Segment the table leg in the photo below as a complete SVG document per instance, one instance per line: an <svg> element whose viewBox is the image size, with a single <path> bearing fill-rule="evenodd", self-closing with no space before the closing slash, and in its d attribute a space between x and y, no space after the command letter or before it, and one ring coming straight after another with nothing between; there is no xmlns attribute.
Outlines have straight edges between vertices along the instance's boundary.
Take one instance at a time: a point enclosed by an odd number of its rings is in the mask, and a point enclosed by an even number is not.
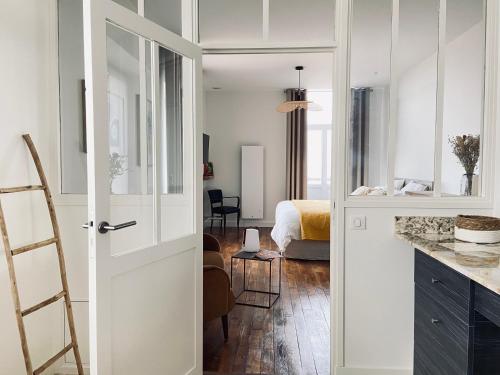
<svg viewBox="0 0 500 375"><path fill-rule="evenodd" d="M271 306L271 302L272 284L272 261L270 261L269 264L269 286L268 303L269 308Z"/></svg>
<svg viewBox="0 0 500 375"><path fill-rule="evenodd" d="M279 287L278 294L280 297L281 291L281 278L282 268L281 270L282 264L282 260L283 259L279 258Z"/></svg>
<svg viewBox="0 0 500 375"><path fill-rule="evenodd" d="M246 290L246 259L243 259L244 263L243 281L243 290Z"/></svg>

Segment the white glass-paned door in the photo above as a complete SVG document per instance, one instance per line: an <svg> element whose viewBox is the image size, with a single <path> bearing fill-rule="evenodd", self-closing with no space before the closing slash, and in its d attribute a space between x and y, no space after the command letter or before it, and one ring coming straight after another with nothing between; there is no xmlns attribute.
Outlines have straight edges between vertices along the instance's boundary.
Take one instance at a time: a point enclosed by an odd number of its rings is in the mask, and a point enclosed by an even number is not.
<svg viewBox="0 0 500 375"><path fill-rule="evenodd" d="M201 373L201 355L202 316L201 291L202 284L201 223L201 159L201 128L199 123L201 96L201 51L199 47L111 0L86 0L84 4L86 106L86 117L88 141L88 221L92 223L89 229L89 338L91 374L107 375L166 374Z"/></svg>

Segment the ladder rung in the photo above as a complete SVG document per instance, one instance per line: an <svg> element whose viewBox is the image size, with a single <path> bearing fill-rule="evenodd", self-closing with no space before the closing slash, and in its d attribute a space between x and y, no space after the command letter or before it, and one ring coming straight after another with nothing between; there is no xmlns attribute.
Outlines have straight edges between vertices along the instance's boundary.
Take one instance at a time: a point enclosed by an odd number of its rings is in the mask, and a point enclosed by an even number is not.
<svg viewBox="0 0 500 375"><path fill-rule="evenodd" d="M46 188L42 185L26 185L28 186L23 186L7 188L0 188L0 194L13 193L28 191L43 190Z"/></svg>
<svg viewBox="0 0 500 375"><path fill-rule="evenodd" d="M45 300L27 309L22 311L21 314L23 317L36 311L42 308L59 300L60 299L66 294L65 291L62 291L56 295Z"/></svg>
<svg viewBox="0 0 500 375"><path fill-rule="evenodd" d="M42 373L44 371L59 359L70 350L73 348L73 343L70 343L58 353L38 368L37 369L33 371L33 375L37 375Z"/></svg>
<svg viewBox="0 0 500 375"><path fill-rule="evenodd" d="M12 255L16 255L29 251L33 250L38 248L47 246L57 242L57 237L56 239L55 237L50 239L38 242L18 248L11 251Z"/></svg>

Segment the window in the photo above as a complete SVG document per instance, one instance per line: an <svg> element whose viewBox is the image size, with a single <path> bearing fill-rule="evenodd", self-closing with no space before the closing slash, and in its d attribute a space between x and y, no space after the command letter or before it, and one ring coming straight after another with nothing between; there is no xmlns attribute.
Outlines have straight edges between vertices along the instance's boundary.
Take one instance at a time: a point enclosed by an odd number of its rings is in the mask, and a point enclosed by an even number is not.
<svg viewBox="0 0 500 375"><path fill-rule="evenodd" d="M487 138L483 129L485 96L485 68L486 0L469 1L455 0L398 1L398 17L392 16L393 6L391 0L353 0L352 9L350 64L350 115L347 141L348 175L347 190L354 195L376 195L426 197L484 196L481 186L482 160L482 142Z"/></svg>
<svg viewBox="0 0 500 375"><path fill-rule="evenodd" d="M331 139L332 117L332 91L308 91L307 96L308 100L321 105L322 111L309 111L307 114L308 127L307 140L307 169L308 199L330 199L331 167Z"/></svg>

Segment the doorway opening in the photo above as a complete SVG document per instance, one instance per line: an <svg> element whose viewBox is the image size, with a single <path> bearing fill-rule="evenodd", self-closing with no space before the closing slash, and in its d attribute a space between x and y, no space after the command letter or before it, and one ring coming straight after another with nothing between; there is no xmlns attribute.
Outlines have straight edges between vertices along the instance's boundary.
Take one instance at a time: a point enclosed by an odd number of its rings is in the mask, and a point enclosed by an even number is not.
<svg viewBox="0 0 500 375"><path fill-rule="evenodd" d="M204 212L204 371L216 373L283 374L294 373L330 374L330 206L332 106L332 52L298 52L294 53L224 54L205 54L203 60L205 100L205 147ZM299 109L286 113L278 112L276 107L299 92L309 104L310 110ZM300 92L295 66L302 66ZM302 172L302 187L293 188L299 179L292 176ZM314 233L308 232L311 227L318 230ZM269 259L280 254L283 258ZM328 217L326 225L320 221Z"/></svg>

